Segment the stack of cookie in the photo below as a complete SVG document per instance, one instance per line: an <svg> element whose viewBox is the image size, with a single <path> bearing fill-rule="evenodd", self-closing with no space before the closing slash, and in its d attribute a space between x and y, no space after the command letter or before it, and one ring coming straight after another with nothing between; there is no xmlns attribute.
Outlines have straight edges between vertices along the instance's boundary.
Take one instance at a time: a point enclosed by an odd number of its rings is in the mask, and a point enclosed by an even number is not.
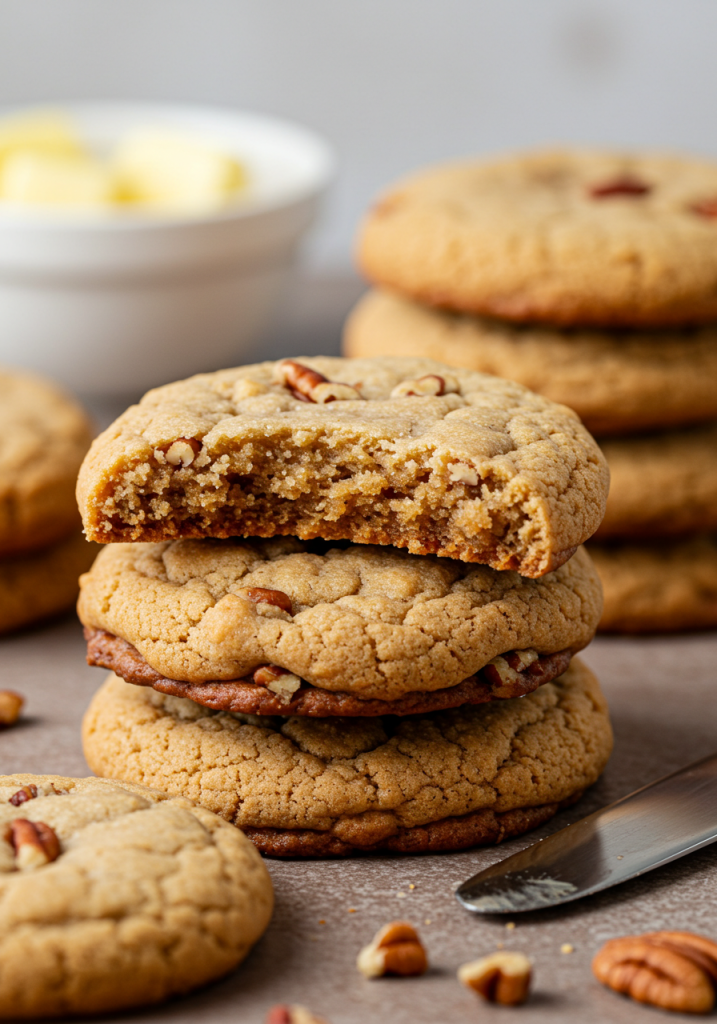
<svg viewBox="0 0 717 1024"><path fill-rule="evenodd" d="M78 498L88 536L107 544L83 582L79 610L88 638L88 661L114 671L92 701L84 723L85 754L94 772L190 797L242 827L264 853L283 855L332 855L380 849L403 851L458 849L515 835L549 818L597 779L611 750L607 708L594 675L573 657L594 635L601 609L600 581L581 545L602 519L607 488L605 459L574 413L514 383L423 359L312 359L266 363L197 377L152 391L95 441L79 477Z"/></svg>
<svg viewBox="0 0 717 1024"><path fill-rule="evenodd" d="M12 631L71 607L77 596L78 576L90 566L97 550L82 537L74 495L77 473L91 440L90 426L81 408L67 396L45 380L16 371L0 370L0 633Z"/></svg>
<svg viewBox="0 0 717 1024"><path fill-rule="evenodd" d="M366 217L359 243L360 267L379 288L362 300L346 326L345 350L350 356L407 355L440 358L448 363L512 378L553 400L571 406L601 442L613 476L607 513L592 550L606 592L602 629L626 631L673 630L717 625L717 269L717 163L603 153L541 152L492 162L470 162L428 171L391 189Z"/></svg>

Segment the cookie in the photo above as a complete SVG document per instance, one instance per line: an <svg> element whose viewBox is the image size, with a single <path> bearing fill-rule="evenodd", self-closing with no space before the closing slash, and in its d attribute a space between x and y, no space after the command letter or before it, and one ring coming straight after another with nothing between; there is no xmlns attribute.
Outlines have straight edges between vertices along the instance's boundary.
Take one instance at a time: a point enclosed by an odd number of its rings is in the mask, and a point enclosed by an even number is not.
<svg viewBox="0 0 717 1024"><path fill-rule="evenodd" d="M270 877L255 849L239 831L210 812L183 799L141 787L91 778L79 779L50 776L16 775L0 777L0 936L0 1018L11 1020L96 1014L154 1003L192 990L226 974L241 962L265 929L271 915L273 899Z"/></svg>
<svg viewBox="0 0 717 1024"><path fill-rule="evenodd" d="M90 426L82 408L47 380L19 372L0 369L0 557L19 554L47 546L67 536L77 527L78 519L74 493L77 474L92 437Z"/></svg>
<svg viewBox="0 0 717 1024"><path fill-rule="evenodd" d="M98 551L97 545L88 543L76 527L76 532L61 542L40 551L0 560L0 634L24 627L69 609L77 598L80 575L90 567Z"/></svg>
<svg viewBox="0 0 717 1024"><path fill-rule="evenodd" d="M398 549L356 545L334 547L304 544L292 537L267 540L187 540L149 544L116 544L106 546L82 581L78 612L83 625L111 633L133 645L149 666L167 679L198 683L245 679L263 666L276 666L317 688L367 699L391 701L419 691L428 692L458 685L502 654L517 651L536 656L583 648L592 639L601 611L600 583L587 555L582 548L568 563L537 581L456 560L414 556Z"/></svg>
<svg viewBox="0 0 717 1024"><path fill-rule="evenodd" d="M662 540L647 544L591 545L590 550L603 583L605 602L599 629L606 632L633 633L666 632L717 627L717 539L703 536L685 540L673 541Z"/></svg>
<svg viewBox="0 0 717 1024"><path fill-rule="evenodd" d="M313 358L300 363L284 360L199 376L149 392L138 406L132 407L95 441L79 475L78 499L88 537L101 541L158 541L179 537L292 535L405 547L414 554L438 554L538 577L560 566L597 527L604 511L609 474L599 449L573 412L509 382L427 360L405 359L356 360Z"/></svg>
<svg viewBox="0 0 717 1024"><path fill-rule="evenodd" d="M423 306L387 292L371 291L357 305L349 317L344 330L344 349L346 356L365 357L384 355L437 358L448 364L513 379L552 400L573 407L591 433L600 436L687 425L717 417L717 330L714 326L656 331L609 331L516 324L488 318L446 312Z"/></svg>
<svg viewBox="0 0 717 1024"><path fill-rule="evenodd" d="M411 691L392 701L358 697L350 693L329 691L312 685L274 666L264 666L254 675L278 686L276 692L267 685L255 683L253 675L236 681L194 683L168 679L149 666L136 649L125 641L104 631L85 627L88 664L109 669L127 682L151 687L161 693L187 698L214 710L256 715L270 715L324 717L370 717L390 714L400 716L523 696L562 674L570 663L572 652L568 649L553 654L538 656L536 651L514 651L492 660L486 667L457 685L430 691ZM287 680L291 688L287 693Z"/></svg>
<svg viewBox="0 0 717 1024"><path fill-rule="evenodd" d="M605 766L613 743L607 708L595 676L575 658L565 675L522 698L402 718L329 719L282 717L270 719L213 712L190 701L131 685L111 676L93 699L83 724L84 752L94 772L152 785L195 799L241 827L265 853L300 855L345 854L383 849L405 852L457 849L505 838L540 823L594 782Z"/></svg>
<svg viewBox="0 0 717 1024"><path fill-rule="evenodd" d="M524 153L488 161L468 161L429 169L391 187L367 215L358 240L358 263L370 280L426 304L517 321L536 321L556 324L653 325L708 323L717 320L717 162L651 154L557 150Z"/></svg>
<svg viewBox="0 0 717 1024"><path fill-rule="evenodd" d="M611 486L604 520L596 534L596 539L665 537L717 530L717 423L713 423L689 430L665 432L644 437L617 439L603 442L602 447L611 470Z"/></svg>

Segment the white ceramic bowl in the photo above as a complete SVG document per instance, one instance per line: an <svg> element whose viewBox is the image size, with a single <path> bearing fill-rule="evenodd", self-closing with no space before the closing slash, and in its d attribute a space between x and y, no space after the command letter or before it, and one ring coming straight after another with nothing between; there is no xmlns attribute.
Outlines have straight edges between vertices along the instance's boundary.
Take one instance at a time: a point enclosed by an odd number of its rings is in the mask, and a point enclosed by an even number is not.
<svg viewBox="0 0 717 1024"><path fill-rule="evenodd" d="M315 217L320 199L333 175L334 159L328 144L301 127L265 117L219 109L170 105L96 103L63 105L92 146L107 147L130 129L146 125L178 128L213 143L243 160L254 183L244 201L213 216L178 219L123 214L112 217L38 211L0 211L0 362L45 372L81 394L129 394L197 372L242 363L244 353L265 336L296 257L298 244Z"/></svg>

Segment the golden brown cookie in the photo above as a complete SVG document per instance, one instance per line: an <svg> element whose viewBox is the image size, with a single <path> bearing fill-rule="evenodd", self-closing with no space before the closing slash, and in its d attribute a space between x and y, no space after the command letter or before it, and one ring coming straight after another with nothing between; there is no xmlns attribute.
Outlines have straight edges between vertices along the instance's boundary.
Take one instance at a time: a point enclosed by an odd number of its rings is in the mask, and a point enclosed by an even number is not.
<svg viewBox="0 0 717 1024"><path fill-rule="evenodd" d="M246 678L221 682L194 683L168 679L149 666L136 649L125 641L102 630L85 627L88 664L109 669L127 682L151 687L161 693L186 698L214 710L256 715L268 715L324 717L371 717L390 714L400 716L523 696L561 675L570 663L572 652L568 649L549 655L536 656L538 652L514 651L494 659L483 669L457 685L432 691L411 691L392 701L357 697L350 693L329 691L312 685L274 666L265 666Z"/></svg>
<svg viewBox="0 0 717 1024"><path fill-rule="evenodd" d="M428 169L390 188L368 213L359 236L358 263L372 281L430 305L513 320L567 324L658 325L717 321L717 162L651 154L558 150L530 152L487 161L469 161Z"/></svg>
<svg viewBox="0 0 717 1024"><path fill-rule="evenodd" d="M597 527L603 515L608 481L607 468L596 444L573 413L510 382L425 360L397 359L357 360L315 358L262 364L200 376L150 392L95 441L79 475L78 499L88 537L102 541L154 541L181 537L294 535L405 547L414 554L439 554L539 577L562 564Z"/></svg>
<svg viewBox="0 0 717 1024"><path fill-rule="evenodd" d="M138 786L93 778L79 779L54 776L17 775L0 778L0 1020L94 1015L153 1003L188 992L226 974L241 962L265 929L271 915L273 899L271 880L256 850L239 831L205 809L183 799Z"/></svg>
<svg viewBox="0 0 717 1024"><path fill-rule="evenodd" d="M359 545L309 550L293 537L268 540L187 540L149 544L112 544L102 549L91 571L82 578L78 613L85 626L102 629L132 644L150 667L168 679L197 683L240 680L264 666L276 666L318 688L368 699L393 701L416 691L431 692L460 684L502 654L517 651L536 656L581 649L592 639L601 611L601 586L587 554L582 549L565 565L537 581L457 560L415 556L398 549Z"/></svg>
<svg viewBox="0 0 717 1024"><path fill-rule="evenodd" d="M622 438L602 442L602 447L610 468L611 482L605 517L595 536L601 540L619 538L641 540L653 537L665 537L717 530L717 422L687 430L663 432L642 437Z"/></svg>
<svg viewBox="0 0 717 1024"><path fill-rule="evenodd" d="M359 302L347 320L344 333L344 354L355 357L386 355L441 359L445 363L516 380L553 401L573 407L591 433L600 436L686 425L717 417L717 329L712 325L700 328L640 331L562 328L546 325L521 325L489 318L447 312L420 305L389 292L371 291Z"/></svg>
<svg viewBox="0 0 717 1024"><path fill-rule="evenodd" d="M0 560L0 633L9 632L42 620L69 609L77 598L80 575L90 567L99 549L97 545L87 542L76 526L76 531L68 538L40 551Z"/></svg>
<svg viewBox="0 0 717 1024"><path fill-rule="evenodd" d="M525 697L423 715L363 719L262 718L213 712L193 702L127 684L112 675L94 698L83 725L85 755L95 773L162 787L197 800L239 826L266 852L314 855L389 849L401 852L463 848L482 842L494 842L539 823L598 779L611 750L612 737L606 704L594 675L576 659L564 675Z"/></svg>
<svg viewBox="0 0 717 1024"><path fill-rule="evenodd" d="M603 584L605 602L599 630L606 632L637 633L682 631L717 627L717 541L711 537L698 537L679 541L660 540L647 544L591 544L590 550Z"/></svg>
<svg viewBox="0 0 717 1024"><path fill-rule="evenodd" d="M87 418L79 406L53 384L43 379L13 370L0 370L0 558L42 548L67 536L78 526L78 519L74 492L78 470L89 446L92 434Z"/></svg>

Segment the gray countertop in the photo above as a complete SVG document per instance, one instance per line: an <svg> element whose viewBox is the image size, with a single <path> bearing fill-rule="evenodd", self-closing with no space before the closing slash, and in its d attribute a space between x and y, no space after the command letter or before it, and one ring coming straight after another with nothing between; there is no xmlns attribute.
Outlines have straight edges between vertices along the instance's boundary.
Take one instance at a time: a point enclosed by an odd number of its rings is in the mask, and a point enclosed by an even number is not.
<svg viewBox="0 0 717 1024"><path fill-rule="evenodd" d="M521 1020L528 1024L551 1021L610 1022L660 1020L657 1011L627 1001L602 988L592 978L589 961L608 937L658 928L689 929L717 937L717 847L708 848L632 882L560 910L517 916L515 930L506 930L504 920L476 919L458 906L451 893L463 878L624 794L717 749L717 635L704 634L673 638L597 639L585 654L585 660L597 671L610 702L616 735L615 751L603 778L578 804L532 834L501 846L454 854L407 857L376 856L345 861L268 861L277 896L276 911L268 932L240 968L225 981L161 1007L115 1018L149 1021L261 1024L268 1007L275 1002L298 1002L327 1017L334 1024L467 1022ZM105 673L86 666L80 628L72 615L43 627L0 640L0 685L20 690L27 698L26 716L19 726L0 734L0 771L89 775L81 750L80 725L82 714ZM535 963L535 990L528 1005L514 1009L486 1006L456 982L455 971L461 963L492 951L500 944L529 953ZM405 917L419 926L432 966L424 978L366 981L354 968L356 953L382 924ZM575 948L569 955L559 951L566 942Z"/></svg>

